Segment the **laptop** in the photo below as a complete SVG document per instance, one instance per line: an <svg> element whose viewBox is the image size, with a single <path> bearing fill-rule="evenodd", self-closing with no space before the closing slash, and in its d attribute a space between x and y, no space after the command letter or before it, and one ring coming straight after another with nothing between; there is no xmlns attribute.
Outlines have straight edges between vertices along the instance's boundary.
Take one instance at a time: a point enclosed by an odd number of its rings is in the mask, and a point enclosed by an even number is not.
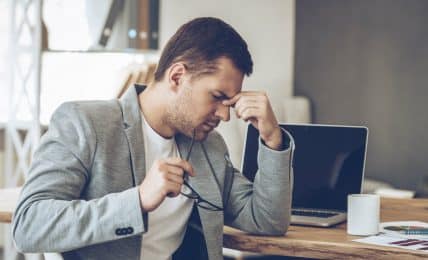
<svg viewBox="0 0 428 260"><path fill-rule="evenodd" d="M293 163L294 177L291 224L327 227L346 221L347 203L347 195L361 192L365 166L368 132L367 127L355 126L331 125L303 124L279 124L292 135L295 143L295 149ZM249 123L246 134L242 164L242 173L252 182L258 169L257 160L259 132Z"/></svg>

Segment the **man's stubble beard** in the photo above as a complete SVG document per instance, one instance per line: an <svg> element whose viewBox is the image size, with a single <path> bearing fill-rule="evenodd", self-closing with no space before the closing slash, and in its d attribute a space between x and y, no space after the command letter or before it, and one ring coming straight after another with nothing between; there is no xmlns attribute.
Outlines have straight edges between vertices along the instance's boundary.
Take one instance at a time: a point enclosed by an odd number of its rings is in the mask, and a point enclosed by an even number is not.
<svg viewBox="0 0 428 260"><path fill-rule="evenodd" d="M191 115L192 108L190 103L192 95L192 89L187 85L185 92L180 96L178 100L168 106L166 111L166 115L163 120L165 124L173 128L177 132L179 132L187 136L192 137L194 128L194 123L192 122Z"/></svg>

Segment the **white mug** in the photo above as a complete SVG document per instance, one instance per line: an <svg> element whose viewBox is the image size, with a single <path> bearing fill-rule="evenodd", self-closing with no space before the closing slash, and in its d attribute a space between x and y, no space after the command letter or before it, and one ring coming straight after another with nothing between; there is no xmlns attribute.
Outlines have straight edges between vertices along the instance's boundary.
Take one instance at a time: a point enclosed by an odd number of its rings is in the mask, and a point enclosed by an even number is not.
<svg viewBox="0 0 428 260"><path fill-rule="evenodd" d="M380 196L373 194L349 194L348 197L347 225L347 234L354 235L365 236L378 234L379 230L380 210Z"/></svg>

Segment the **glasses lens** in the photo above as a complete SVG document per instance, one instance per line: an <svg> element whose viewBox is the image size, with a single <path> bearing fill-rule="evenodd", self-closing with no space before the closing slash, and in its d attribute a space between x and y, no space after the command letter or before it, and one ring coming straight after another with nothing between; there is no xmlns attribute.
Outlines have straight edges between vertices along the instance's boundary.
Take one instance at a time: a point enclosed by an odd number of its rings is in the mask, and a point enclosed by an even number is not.
<svg viewBox="0 0 428 260"><path fill-rule="evenodd" d="M212 211L219 211L223 210L222 208L215 205L207 201L200 197L200 195L185 181L183 187L182 185L182 189L181 194L191 199L197 200L196 201L197 205L202 208L205 209Z"/></svg>

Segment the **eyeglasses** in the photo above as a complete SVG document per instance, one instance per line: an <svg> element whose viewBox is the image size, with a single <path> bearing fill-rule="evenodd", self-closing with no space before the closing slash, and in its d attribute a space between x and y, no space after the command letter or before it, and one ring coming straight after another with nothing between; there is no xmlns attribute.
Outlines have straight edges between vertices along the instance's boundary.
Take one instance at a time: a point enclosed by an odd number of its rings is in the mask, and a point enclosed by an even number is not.
<svg viewBox="0 0 428 260"><path fill-rule="evenodd" d="M188 198L192 199L196 202L198 207L208 210L213 211L223 211L223 208L212 203L202 198L198 192L187 182L188 174L186 171L184 174L184 183L183 183L185 187L180 193L184 196ZM190 155L192 150L195 139L195 131L194 129L191 142L188 153L186 157L186 161L190 160ZM214 173L212 168L210 167L213 175Z"/></svg>

